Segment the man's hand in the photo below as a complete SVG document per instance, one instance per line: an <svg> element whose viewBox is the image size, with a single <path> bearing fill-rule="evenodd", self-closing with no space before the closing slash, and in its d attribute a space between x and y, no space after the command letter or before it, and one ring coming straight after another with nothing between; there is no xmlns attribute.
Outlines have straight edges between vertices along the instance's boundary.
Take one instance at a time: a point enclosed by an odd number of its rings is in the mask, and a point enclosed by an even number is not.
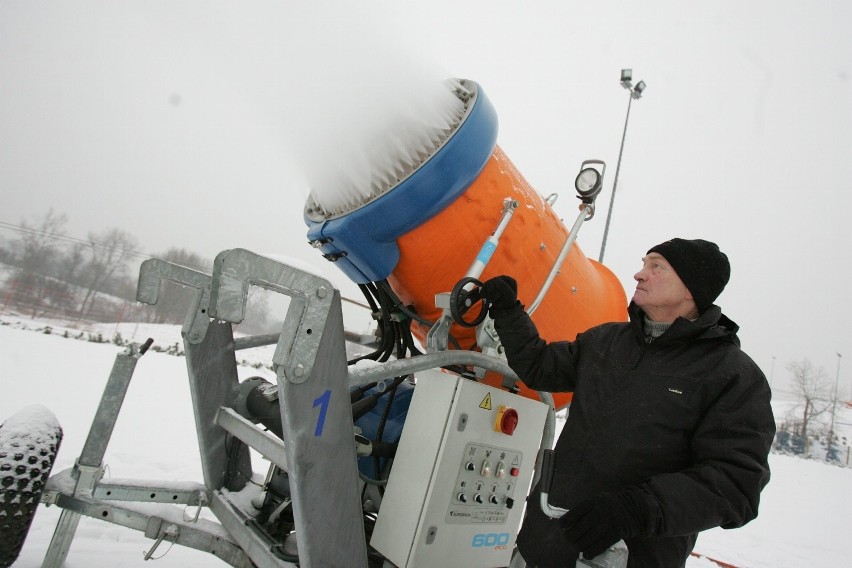
<svg viewBox="0 0 852 568"><path fill-rule="evenodd" d="M489 314L494 318L498 314L514 307L517 302L517 283L511 276L501 275L484 282L480 290L480 294L484 301L490 304Z"/></svg>
<svg viewBox="0 0 852 568"><path fill-rule="evenodd" d="M635 486L619 492L604 493L580 502L569 510L560 520L567 539L576 545L577 549L583 553L585 558L594 558L622 539L640 536L649 536L655 524L655 511L643 490Z"/></svg>

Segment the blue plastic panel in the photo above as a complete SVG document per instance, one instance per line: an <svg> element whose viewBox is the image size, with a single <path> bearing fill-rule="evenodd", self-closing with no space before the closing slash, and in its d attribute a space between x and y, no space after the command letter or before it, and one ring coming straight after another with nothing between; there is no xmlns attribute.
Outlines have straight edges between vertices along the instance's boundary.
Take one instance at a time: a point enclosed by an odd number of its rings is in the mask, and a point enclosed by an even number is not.
<svg viewBox="0 0 852 568"><path fill-rule="evenodd" d="M385 279L393 270L401 255L395 240L435 216L462 194L480 174L496 146L498 123L495 110L479 86L474 105L466 119L451 137L425 164L397 186L364 206L346 215L325 222L315 222L306 218L309 241L324 241L320 250L327 258L334 257L339 268L355 283L361 284Z"/></svg>

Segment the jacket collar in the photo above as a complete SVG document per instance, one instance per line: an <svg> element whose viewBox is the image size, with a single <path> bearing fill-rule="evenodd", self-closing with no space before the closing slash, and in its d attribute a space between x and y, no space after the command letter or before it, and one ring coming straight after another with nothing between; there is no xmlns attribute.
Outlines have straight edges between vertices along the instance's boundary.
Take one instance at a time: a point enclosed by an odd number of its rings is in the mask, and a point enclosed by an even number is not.
<svg viewBox="0 0 852 568"><path fill-rule="evenodd" d="M679 316L667 331L654 341L655 343L664 342L664 343L696 340L713 339L728 341L738 346L740 345L737 333L739 326L722 313L721 308L716 305L712 305L695 320L689 320ZM641 341L644 341L643 323L645 314L640 307L631 301L628 307L628 312L632 327Z"/></svg>

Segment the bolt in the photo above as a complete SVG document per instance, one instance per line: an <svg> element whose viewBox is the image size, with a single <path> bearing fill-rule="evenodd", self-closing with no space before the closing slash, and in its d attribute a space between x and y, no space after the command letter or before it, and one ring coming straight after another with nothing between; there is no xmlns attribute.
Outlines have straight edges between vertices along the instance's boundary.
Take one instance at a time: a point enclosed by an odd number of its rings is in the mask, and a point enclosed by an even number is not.
<svg viewBox="0 0 852 568"><path fill-rule="evenodd" d="M544 243L540 243L540 250L542 251L546 250L546 245Z"/></svg>
<svg viewBox="0 0 852 568"><path fill-rule="evenodd" d="M200 336L200 333L198 332L194 332L191 334L191 338L194 340L198 340Z"/></svg>
<svg viewBox="0 0 852 568"><path fill-rule="evenodd" d="M327 295L327 290L324 286L320 286L316 291L317 296L320 298L325 298Z"/></svg>
<svg viewBox="0 0 852 568"><path fill-rule="evenodd" d="M300 377L304 375L305 373L305 369L303 365L301 364L297 364L294 368L293 372L296 377Z"/></svg>

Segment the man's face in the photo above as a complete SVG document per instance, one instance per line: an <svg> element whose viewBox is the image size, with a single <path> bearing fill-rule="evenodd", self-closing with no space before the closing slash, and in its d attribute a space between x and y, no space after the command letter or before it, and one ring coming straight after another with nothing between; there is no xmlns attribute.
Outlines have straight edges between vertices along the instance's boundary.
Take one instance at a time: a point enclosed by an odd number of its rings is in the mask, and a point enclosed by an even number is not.
<svg viewBox="0 0 852 568"><path fill-rule="evenodd" d="M672 267L664 257L658 253L652 252L643 258L643 268L633 276L638 283L632 300L654 321L673 321L679 316L687 317L697 310L691 294Z"/></svg>

